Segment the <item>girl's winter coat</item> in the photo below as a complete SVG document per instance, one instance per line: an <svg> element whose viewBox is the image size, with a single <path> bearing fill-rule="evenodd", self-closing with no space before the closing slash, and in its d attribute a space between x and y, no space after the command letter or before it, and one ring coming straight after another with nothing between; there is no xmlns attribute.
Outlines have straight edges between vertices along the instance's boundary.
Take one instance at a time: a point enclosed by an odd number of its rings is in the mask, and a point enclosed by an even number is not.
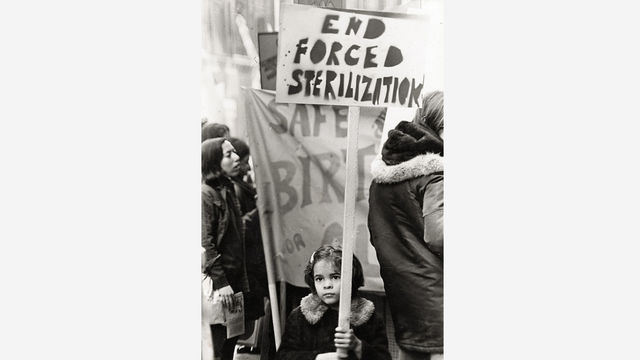
<svg viewBox="0 0 640 360"><path fill-rule="evenodd" d="M337 351L334 345L335 331L338 324L338 312L326 306L316 294L310 294L301 300L300 306L294 309L287 320L281 345L276 356L276 360L313 360L318 354ZM384 323L376 316L373 302L357 297L352 300L351 309L351 318L350 322L355 334L362 342L362 360L391 360L388 347ZM349 359L356 359L355 353L349 352Z"/></svg>
<svg viewBox="0 0 640 360"><path fill-rule="evenodd" d="M370 189L369 226L371 243L375 247L395 329L396 341L401 348L411 351L430 353L443 353L443 242L442 229L444 168L442 155L428 151L443 145L437 134L426 134L424 130L411 123L401 122L396 129L390 131L389 136L382 153L382 158L375 159L371 166L373 179Z"/></svg>

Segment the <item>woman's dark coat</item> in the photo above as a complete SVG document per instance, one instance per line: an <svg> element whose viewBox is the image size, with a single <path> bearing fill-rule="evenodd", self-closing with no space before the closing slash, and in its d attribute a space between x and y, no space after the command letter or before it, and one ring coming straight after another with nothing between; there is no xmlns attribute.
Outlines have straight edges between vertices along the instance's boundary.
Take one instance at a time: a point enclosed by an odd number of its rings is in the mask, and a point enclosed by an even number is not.
<svg viewBox="0 0 640 360"><path fill-rule="evenodd" d="M287 320L281 344L276 356L276 360L313 360L318 354L337 351L334 345L335 331L338 324L338 312L326 306L316 294L310 294L301 300L301 304L291 312ZM391 360L388 348L386 333L384 323L375 314L375 307L371 301L361 298L353 298L351 308L351 325L357 338L362 341L362 360ZM356 359L355 353L349 352L349 359Z"/></svg>
<svg viewBox="0 0 640 360"><path fill-rule="evenodd" d="M250 319L258 318L264 314L264 298L268 296L268 284L266 267L259 218L256 203L256 190L249 184L241 179L232 179L234 185L235 193L239 203L245 228L245 259L250 292L245 295L245 305L246 317Z"/></svg>
<svg viewBox="0 0 640 360"><path fill-rule="evenodd" d="M244 229L237 199L235 197L233 186L229 180L222 179L219 184L212 186L202 183L202 220L201 245L205 251L202 267L202 272L213 280L213 289L220 289L230 284L234 292L249 292L249 287L246 273L245 260Z"/></svg>
<svg viewBox="0 0 640 360"><path fill-rule="evenodd" d="M380 265L380 270L394 323L396 341L401 348L411 351L430 353L443 353L443 238L442 231L444 168L442 155L430 153L412 154L390 166L378 157L371 165L373 179L370 189L368 222L371 242L375 248ZM394 135L406 136L401 132Z"/></svg>

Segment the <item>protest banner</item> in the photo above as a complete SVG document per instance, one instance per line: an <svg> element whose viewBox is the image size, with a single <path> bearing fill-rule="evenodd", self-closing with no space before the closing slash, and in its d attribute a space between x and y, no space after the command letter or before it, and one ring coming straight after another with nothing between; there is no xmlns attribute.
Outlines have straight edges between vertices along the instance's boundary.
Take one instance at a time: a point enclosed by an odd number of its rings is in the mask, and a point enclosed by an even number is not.
<svg viewBox="0 0 640 360"><path fill-rule="evenodd" d="M319 8L300 5L283 5L279 36L276 100L283 103L325 104L336 105L378 107L420 107L426 77L424 73L426 54L424 39L427 27L427 18L415 15Z"/></svg>
<svg viewBox="0 0 640 360"><path fill-rule="evenodd" d="M258 204L263 232L263 241L269 243L276 261L277 278L296 286L305 287L303 272L313 251L322 245L340 245L342 241L346 169L345 165L347 142L347 120L348 108L343 106L324 106L304 104L278 104L272 91L245 89L245 95L250 117L247 123L258 192ZM361 108L357 155L357 186L355 196L355 218L356 230L355 253L362 262L365 278L365 289L383 291L375 250L370 244L367 225L368 205L368 191L371 180L369 165L377 153L384 123L383 108Z"/></svg>

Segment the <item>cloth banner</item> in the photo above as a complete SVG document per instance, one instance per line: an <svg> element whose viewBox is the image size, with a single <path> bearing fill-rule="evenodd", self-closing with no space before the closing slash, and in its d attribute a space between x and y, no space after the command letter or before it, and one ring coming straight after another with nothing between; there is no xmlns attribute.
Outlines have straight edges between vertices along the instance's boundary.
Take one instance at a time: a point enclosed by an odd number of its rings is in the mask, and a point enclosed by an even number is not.
<svg viewBox="0 0 640 360"><path fill-rule="evenodd" d="M258 204L264 241L269 241L273 250L277 279L302 287L306 286L303 273L312 253L321 245L340 245L342 241L346 160L348 107L321 105L276 103L274 91L251 89L244 89L248 112L247 128L258 194ZM354 253L362 263L365 277L365 290L383 291L382 281L379 276L379 265L373 248L370 244L367 224L369 187L371 182L370 164L377 154L383 127L385 110L381 108L361 108L358 144L358 185L356 203L356 224L357 232Z"/></svg>

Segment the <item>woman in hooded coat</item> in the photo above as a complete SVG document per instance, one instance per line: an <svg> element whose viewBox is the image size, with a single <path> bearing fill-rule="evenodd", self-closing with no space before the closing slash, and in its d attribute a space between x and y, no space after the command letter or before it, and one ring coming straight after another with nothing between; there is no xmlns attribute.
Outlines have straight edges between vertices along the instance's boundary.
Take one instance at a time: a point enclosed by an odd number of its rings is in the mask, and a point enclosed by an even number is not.
<svg viewBox="0 0 640 360"><path fill-rule="evenodd" d="M443 92L434 92L427 95L412 122L403 121L390 131L388 139L383 146L381 157L374 160L371 166L373 180L370 189L368 222L371 243L375 247L395 329L396 341L400 348L400 359L441 359L443 352L443 235L442 231L444 170L443 157Z"/></svg>

